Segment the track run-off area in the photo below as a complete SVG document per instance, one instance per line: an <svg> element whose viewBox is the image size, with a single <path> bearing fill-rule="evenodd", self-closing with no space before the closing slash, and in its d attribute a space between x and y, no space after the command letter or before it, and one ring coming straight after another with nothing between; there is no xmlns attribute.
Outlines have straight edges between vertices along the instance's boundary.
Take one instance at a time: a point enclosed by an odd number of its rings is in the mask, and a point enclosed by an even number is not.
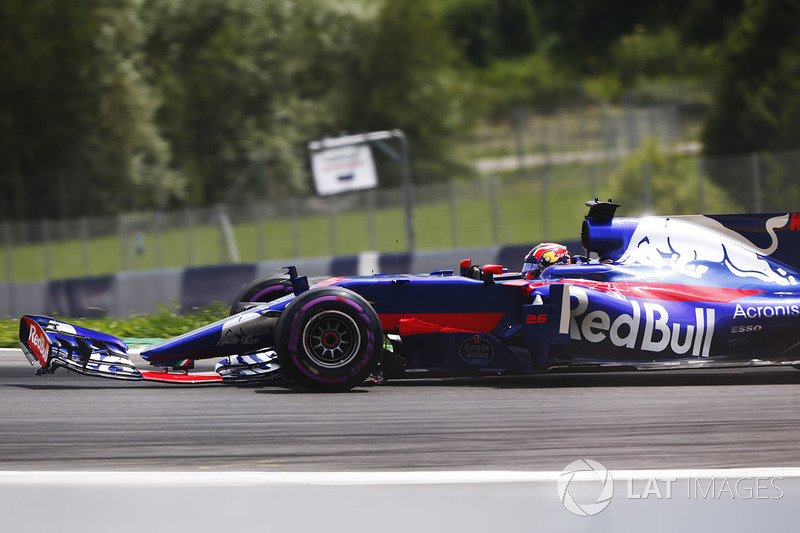
<svg viewBox="0 0 800 533"><path fill-rule="evenodd" d="M0 350L0 509L5 531L125 532L250 530L331 531L575 531L786 530L795 520L800 494L800 411L800 371L791 368L539 375L533 376L400 380L337 394L310 393L290 385L235 386L225 385L189 386L92 378L62 371L38 377L19 350ZM566 476L575 464L598 464L609 470L605 484L591 471L581 480Z"/></svg>
<svg viewBox="0 0 800 533"><path fill-rule="evenodd" d="M790 368L731 369L404 380L338 394L310 393L291 385L197 386L118 381L77 375L62 369L51 375L37 376L19 350L0 350L0 470L49 471L382 471L479 470L560 471L575 459L592 459L613 470L712 468L800 467L800 371Z"/></svg>

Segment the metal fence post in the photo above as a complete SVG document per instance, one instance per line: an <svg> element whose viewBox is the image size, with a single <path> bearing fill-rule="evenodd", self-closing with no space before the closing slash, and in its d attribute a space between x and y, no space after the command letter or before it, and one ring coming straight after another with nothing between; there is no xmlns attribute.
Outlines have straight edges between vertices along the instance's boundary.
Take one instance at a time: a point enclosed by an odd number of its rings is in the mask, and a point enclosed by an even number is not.
<svg viewBox="0 0 800 533"><path fill-rule="evenodd" d="M13 261L12 234L10 224L7 220L3 224L3 234L6 265L6 279L10 285L13 281L14 277L13 270Z"/></svg>
<svg viewBox="0 0 800 533"><path fill-rule="evenodd" d="M258 260L262 262L265 258L265 253L263 229L263 221L264 203L254 204L255 214L256 236L257 242Z"/></svg>
<svg viewBox="0 0 800 533"><path fill-rule="evenodd" d="M159 269L163 268L162 232L163 218L163 213L159 210L153 218L153 222L155 233L156 265Z"/></svg>
<svg viewBox="0 0 800 533"><path fill-rule="evenodd" d="M511 119L513 127L515 143L515 148L517 156L517 160L518 172L521 178L525 178L524 159L524 138L523 134L524 120L524 110L521 108L515 108L512 112Z"/></svg>
<svg viewBox="0 0 800 533"><path fill-rule="evenodd" d="M84 276L90 276L90 269L88 245L88 220L85 216L80 218L80 234L82 254Z"/></svg>
<svg viewBox="0 0 800 533"><path fill-rule="evenodd" d="M46 280L50 280L52 276L51 265L50 235L49 220L43 219L41 223L43 246L44 274Z"/></svg>
<svg viewBox="0 0 800 533"><path fill-rule="evenodd" d="M496 245L499 244L499 207L497 203L496 188L496 177L493 175L489 175L488 180L489 191L491 210L491 222L492 244Z"/></svg>
<svg viewBox="0 0 800 533"><path fill-rule="evenodd" d="M645 161L642 165L642 179L643 193L644 209L647 214L651 214L652 206L652 188L650 166L649 162Z"/></svg>
<svg viewBox="0 0 800 533"><path fill-rule="evenodd" d="M293 257L296 258L300 257L300 236L298 214L298 199L295 197L291 197L291 210L292 230L293 252Z"/></svg>
<svg viewBox="0 0 800 533"><path fill-rule="evenodd" d="M673 104L669 107L668 118L668 134L671 141L678 142L680 130L679 121L678 108L677 104Z"/></svg>
<svg viewBox="0 0 800 533"><path fill-rule="evenodd" d="M543 241L549 240L550 231L549 224L549 198L550 151L550 141L546 122L543 122L544 143L543 145L544 159L541 172L541 189L542 223Z"/></svg>
<svg viewBox="0 0 800 533"><path fill-rule="evenodd" d="M117 214L117 222L119 237L120 238L122 263L123 270L130 270L130 263L129 248L127 240L125 221L125 216L122 214Z"/></svg>
<svg viewBox="0 0 800 533"><path fill-rule="evenodd" d="M221 247L221 262L225 262L227 249L227 256L231 263L240 263L239 252L234 233L225 204L217 204L217 211L220 225Z"/></svg>
<svg viewBox="0 0 800 533"><path fill-rule="evenodd" d="M6 281L8 292L7 313L12 316L17 314L15 303L15 286L13 282L14 275L13 273L12 240L12 233L9 221L7 221L3 223L3 232L4 246L6 258Z"/></svg>
<svg viewBox="0 0 800 533"><path fill-rule="evenodd" d="M637 119L634 107L633 106L633 97L631 91L627 91L623 98L624 102L626 129L627 148L632 151L635 150L639 143L639 137Z"/></svg>
<svg viewBox="0 0 800 533"><path fill-rule="evenodd" d="M376 250L377 248L375 226L375 206L376 202L374 189L370 189L366 192L367 200L367 226L369 246L369 250Z"/></svg>
<svg viewBox="0 0 800 533"><path fill-rule="evenodd" d="M335 200L331 199L329 206L329 226L330 232L331 252L331 256L335 257L337 253L337 230L336 209Z"/></svg>
<svg viewBox="0 0 800 533"><path fill-rule="evenodd" d="M701 214L705 212L705 201L704 182L705 180L704 175L704 171L703 162L702 158L698 157L697 160L697 170L698 192L699 211Z"/></svg>
<svg viewBox="0 0 800 533"><path fill-rule="evenodd" d="M561 151L566 151L567 142L566 121L564 114L563 109L560 109L557 115L557 145L556 150Z"/></svg>
<svg viewBox="0 0 800 533"><path fill-rule="evenodd" d="M187 265L190 266L194 266L194 257L193 234L193 226L192 213L187 207L184 211L184 219L186 235L186 243Z"/></svg>
<svg viewBox="0 0 800 533"><path fill-rule="evenodd" d="M754 211L758 213L763 210L762 205L761 191L760 160L758 152L751 153L752 178L754 205Z"/></svg>
<svg viewBox="0 0 800 533"><path fill-rule="evenodd" d="M452 248L458 248L458 217L456 201L456 188L452 179L448 181L448 201L450 213L451 225Z"/></svg>

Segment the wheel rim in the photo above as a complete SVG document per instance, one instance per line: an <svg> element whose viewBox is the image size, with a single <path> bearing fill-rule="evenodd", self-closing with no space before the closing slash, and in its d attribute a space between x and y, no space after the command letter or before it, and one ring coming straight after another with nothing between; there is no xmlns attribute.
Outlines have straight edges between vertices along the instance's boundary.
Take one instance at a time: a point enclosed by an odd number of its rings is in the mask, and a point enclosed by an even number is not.
<svg viewBox="0 0 800 533"><path fill-rule="evenodd" d="M303 333L303 343L306 354L317 365L328 368L337 368L345 366L355 358L360 348L360 338L358 326L353 318L343 312L330 310L317 314L305 327Z"/></svg>

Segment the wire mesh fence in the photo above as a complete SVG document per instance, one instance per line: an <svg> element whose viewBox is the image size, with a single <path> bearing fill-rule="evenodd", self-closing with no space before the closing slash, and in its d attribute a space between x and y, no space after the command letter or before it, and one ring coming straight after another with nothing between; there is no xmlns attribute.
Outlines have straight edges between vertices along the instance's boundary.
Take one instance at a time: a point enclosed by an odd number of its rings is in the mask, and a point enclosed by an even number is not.
<svg viewBox="0 0 800 533"><path fill-rule="evenodd" d="M91 276L126 270L166 268L304 257L352 255L367 250L399 253L407 248L401 189L378 189L328 197L284 198L263 202L178 211L123 214L113 216L17 223L7 222L2 225L4 263L2 274L4 282ZM613 178L619 171L619 158L523 167L519 170L494 173L474 179L418 186L413 189L413 220L418 249L435 249L510 244L525 244L539 241L576 238L585 209L583 201L599 196L605 198L620 188ZM673 185L687 190L679 212L790 211L800 205L800 152L758 154L712 159L677 153L670 155L678 174L689 178ZM640 209L622 207L622 215L658 214L659 200L650 167L642 164L639 179L625 193L641 197Z"/></svg>
<svg viewBox="0 0 800 533"><path fill-rule="evenodd" d="M518 110L487 124L462 144L462 157L475 163L476 178L414 186L413 193L413 225L417 249L440 249L509 244L530 244L543 240L576 239L585 210L584 201L595 197L624 199L620 215L773 211L790 211L800 204L800 152L754 154L708 159L700 156L701 146L694 141L708 106L702 102L707 88L664 85L650 88L647 92L629 93L616 105L574 105L551 111ZM408 249L402 189L382 188L334 196L266 198L196 209L126 213L108 217L65 218L62 212L36 222L0 222L3 251L0 281L11 282L93 276L128 270L144 270L308 257L353 255L368 250L399 253ZM650 138L661 148L661 159L635 158Z"/></svg>

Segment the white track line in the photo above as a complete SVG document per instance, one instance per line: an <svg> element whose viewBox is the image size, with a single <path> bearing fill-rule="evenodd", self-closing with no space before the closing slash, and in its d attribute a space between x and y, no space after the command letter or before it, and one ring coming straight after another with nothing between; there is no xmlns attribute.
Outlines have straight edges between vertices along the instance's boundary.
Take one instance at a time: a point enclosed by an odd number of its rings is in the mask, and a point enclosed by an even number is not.
<svg viewBox="0 0 800 533"><path fill-rule="evenodd" d="M142 485L239 486L272 485L398 485L443 484L524 483L557 481L563 472L551 471L435 471L401 472L145 472L39 471L0 471L0 485L21 485L42 484L138 486ZM770 468L643 470L610 470L615 481L675 478L679 479L694 478L702 479L743 478L800 478L800 468L781 468Z"/></svg>

